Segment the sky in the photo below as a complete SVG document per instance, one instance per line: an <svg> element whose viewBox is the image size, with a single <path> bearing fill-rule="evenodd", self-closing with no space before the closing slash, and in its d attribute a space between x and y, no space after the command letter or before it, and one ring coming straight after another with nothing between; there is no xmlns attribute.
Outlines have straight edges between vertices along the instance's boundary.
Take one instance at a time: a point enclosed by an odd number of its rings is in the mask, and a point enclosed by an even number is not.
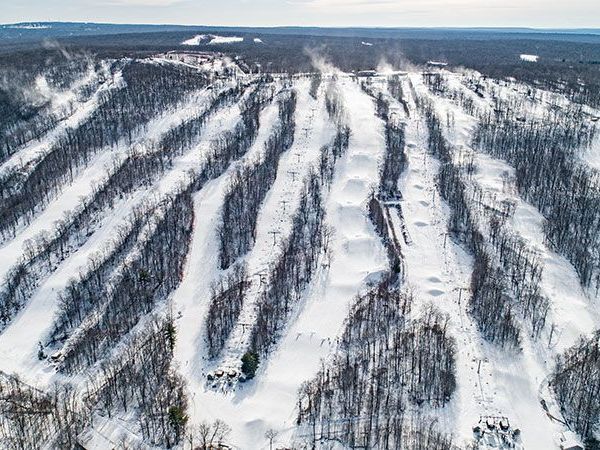
<svg viewBox="0 0 600 450"><path fill-rule="evenodd" d="M0 23L39 21L60 21L169 24L243 26L282 26L287 25L310 26L421 27L503 27L600 28L600 0L215 0L0 0Z"/></svg>

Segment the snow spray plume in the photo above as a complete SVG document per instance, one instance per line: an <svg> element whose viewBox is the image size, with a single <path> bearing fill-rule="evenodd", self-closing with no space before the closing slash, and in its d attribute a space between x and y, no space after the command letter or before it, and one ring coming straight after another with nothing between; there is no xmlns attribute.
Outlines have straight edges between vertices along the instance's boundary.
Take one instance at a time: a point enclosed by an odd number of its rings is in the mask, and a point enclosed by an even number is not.
<svg viewBox="0 0 600 450"><path fill-rule="evenodd" d="M390 64L387 58L383 56L378 64L377 69L378 72L385 75L389 75L401 70L412 72L417 71L417 67L412 64L405 58L401 56L397 56L396 59L397 60L395 64Z"/></svg>
<svg viewBox="0 0 600 450"><path fill-rule="evenodd" d="M330 62L316 49L305 48L304 51L306 55L310 58L312 66L318 71L324 74L339 74L342 72Z"/></svg>

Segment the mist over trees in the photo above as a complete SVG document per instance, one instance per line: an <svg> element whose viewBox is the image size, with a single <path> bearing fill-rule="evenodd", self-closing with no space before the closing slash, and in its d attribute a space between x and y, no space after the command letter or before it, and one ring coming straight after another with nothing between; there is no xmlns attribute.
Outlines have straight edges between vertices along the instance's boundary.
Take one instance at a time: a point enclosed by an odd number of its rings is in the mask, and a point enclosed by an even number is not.
<svg viewBox="0 0 600 450"><path fill-rule="evenodd" d="M36 214L61 192L67 184L71 183L83 167L87 166L98 152L106 147L115 147L120 143L131 144L136 134L145 129L145 125L155 116L180 102L185 94L205 86L207 82L204 76L187 68L167 68L160 65L140 62L128 62L121 69L118 62L111 70L120 71L124 86L120 89L114 89L103 94L99 104L90 117L74 129L68 129L65 136L61 137L34 165L22 171L17 167L3 175L0 181L0 233L5 239L14 236L19 226L29 224Z"/></svg>

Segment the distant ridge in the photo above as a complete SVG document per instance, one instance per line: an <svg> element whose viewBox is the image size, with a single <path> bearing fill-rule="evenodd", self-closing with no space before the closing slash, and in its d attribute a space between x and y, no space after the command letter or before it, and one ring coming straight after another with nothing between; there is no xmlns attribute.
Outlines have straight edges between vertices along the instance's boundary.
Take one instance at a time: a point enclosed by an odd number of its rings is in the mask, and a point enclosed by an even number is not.
<svg viewBox="0 0 600 450"><path fill-rule="evenodd" d="M255 33L289 35L380 38L443 39L451 38L472 39L545 39L600 43L600 28L541 28L463 27L459 28L449 27L433 27L429 28L403 27L392 28L386 27L313 27L291 26L269 27L249 27L161 24L125 24L70 22L20 22L0 25L0 39L7 41L33 41L51 38L137 33L213 31L239 33Z"/></svg>

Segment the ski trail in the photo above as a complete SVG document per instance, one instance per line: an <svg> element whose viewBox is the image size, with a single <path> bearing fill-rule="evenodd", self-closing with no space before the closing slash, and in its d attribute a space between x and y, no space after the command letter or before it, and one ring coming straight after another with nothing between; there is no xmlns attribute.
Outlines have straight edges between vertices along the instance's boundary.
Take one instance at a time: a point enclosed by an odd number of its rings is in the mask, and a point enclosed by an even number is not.
<svg viewBox="0 0 600 450"><path fill-rule="evenodd" d="M76 128L88 118L92 115L98 106L102 96L109 91L121 88L125 85L122 78L121 71L117 71L106 81L99 87L89 99L84 102L79 104L72 115L62 121L54 128L39 139L29 142L0 165L0 177L10 170L20 167L31 169L36 160L44 156L59 139L70 129ZM107 73L110 69L104 65L102 70Z"/></svg>
<svg viewBox="0 0 600 450"><path fill-rule="evenodd" d="M522 429L522 440L524 448L552 448L556 446L555 437L563 427L548 418L540 404L541 394L554 360L538 341L533 341L529 336L527 327L522 327L522 351L516 354L512 352L503 350L485 341L483 345L487 350L483 356L489 361L494 397L498 400L502 413L508 417L513 426ZM455 124L450 127L445 126L445 132L452 144L457 147L470 148L470 137L477 120L464 113L461 108L444 99L430 95L441 117L451 117ZM492 182L496 187L503 184L502 176L489 178L498 162L490 158L481 158L477 153L475 162L482 174L474 178L485 191ZM540 239L541 227L534 232ZM546 402L553 403L552 398L546 398ZM421 84L420 88L425 92L426 88ZM518 202L523 203L516 195L515 198ZM415 85L421 81L413 79ZM525 222L527 228L533 224ZM519 220L519 216L511 221ZM529 213L534 208L529 207ZM486 181L481 183L483 177ZM489 193L493 195L493 189Z"/></svg>
<svg viewBox="0 0 600 450"><path fill-rule="evenodd" d="M276 257L279 241L288 233L291 226L290 220L295 210L304 175L312 162L318 159L321 146L329 143L333 136L333 127L328 123L322 94L316 102L309 96L308 81L302 80L295 84L298 96L295 139L291 149L281 155L276 179L259 211L256 244L246 258L250 275L260 268L267 268L269 263ZM239 359L246 350L244 343L250 335L243 333L241 324L254 314L252 289L247 293L242 314L220 358L215 361L202 361L197 358L195 363L191 357L184 362L179 354L178 359L190 383L192 403L191 416L195 423L216 418L227 418L233 429L232 442L237 443L243 448L250 442L256 444L263 441L264 428L258 424L264 422L260 418L248 421L248 417L265 416L264 423L277 423L278 400L266 399L262 396L277 395L282 392L270 382L270 375L262 374L253 381L224 393L213 389L206 384L206 376L211 369L223 367L228 362L239 370ZM214 227L219 220L215 217L215 224L201 230L211 229L198 245L204 249L197 256L202 259L213 258L213 268L208 270L209 274L216 269L218 250L214 237ZM200 323L206 315L209 298L209 282L201 282L205 295L203 305L199 306L193 320ZM187 342L194 342L198 349L204 347L202 325L196 325L198 331L186 335ZM287 414L295 407L295 389L285 393ZM213 217L218 215L219 205L206 206ZM269 371L270 364L263 360L260 370ZM215 187L218 197L222 196L224 187ZM275 235L276 245L271 231L279 231L282 235ZM255 275L255 283L260 283ZM195 292L202 287L196 287Z"/></svg>
<svg viewBox="0 0 600 450"><path fill-rule="evenodd" d="M111 212L98 226L96 230L84 245L71 254L38 288L24 307L10 323L0 336L0 365L4 368L12 368L27 367L27 371L22 374L31 384L48 386L55 374L54 368L48 365L47 361L37 361L37 343L44 340L52 325L54 314L56 315L58 295L74 275L86 269L86 264L91 257L104 246L110 245L111 237L118 226L123 224L134 207L153 195L163 195L177 188L189 170L197 168L210 147L212 141L225 129L231 129L239 119L240 113L238 105L223 109L210 118L203 130L200 142L189 151L174 161L173 168L166 173L151 187L138 190L130 197L117 203ZM153 134L146 138L157 137L168 130L166 126L153 128ZM178 124L181 116L171 117L174 125Z"/></svg>
<svg viewBox="0 0 600 450"><path fill-rule="evenodd" d="M108 169L116 157L124 156L130 148L147 148L156 140L170 129L177 126L180 122L197 115L200 108L206 103L208 96L207 91L200 91L194 95L183 105L169 114L165 114L152 120L148 127L148 132L138 137L131 146L123 144L100 152L77 176L71 184L65 187L59 195L54 199L32 220L30 224L18 231L16 237L0 247L0 279L4 278L5 274L16 262L22 250L24 244L29 240L34 240L43 230L50 230L55 222L62 219L70 211L74 211L84 198L91 196L95 188L105 177Z"/></svg>
<svg viewBox="0 0 600 450"><path fill-rule="evenodd" d="M173 309L177 312L179 335L174 358L179 362L180 370L191 385L204 385L206 378L204 371L205 360L204 323L210 301L210 287L221 271L218 267L218 241L216 233L221 216L220 214L224 196L230 181L230 176L240 165L251 161L262 152L277 120L278 108L277 103L271 103L261 114L259 131L255 142L244 158L230 166L225 174L215 180L209 182L194 197L194 204L196 220L184 279L172 298Z"/></svg>
<svg viewBox="0 0 600 450"><path fill-rule="evenodd" d="M549 248L546 243L543 227L545 219L537 209L519 196L514 168L501 159L497 159L479 151L474 151L476 170L474 181L492 198L502 201L506 200L515 204L515 211L509 222L510 228L526 240L529 246L535 249L542 260L543 268L541 285L542 291L551 301L551 310L547 324L554 323L553 338L550 345L556 354L560 353L575 344L582 334L588 335L600 327L600 315L592 301L596 299L596 295L585 291L582 287L575 269L569 261ZM476 125L476 119L467 115L457 106L448 106L459 120L468 135ZM457 74L448 73L449 83L463 90L467 90L457 79ZM547 343L550 339L549 330L545 330L545 336L539 339ZM486 102L481 103L487 108L492 108Z"/></svg>
<svg viewBox="0 0 600 450"><path fill-rule="evenodd" d="M295 120L296 124L295 138L292 147L281 156L276 179L266 197L260 210L257 225L255 246L247 257L248 271L252 282L246 294L243 307L237 322L223 350L221 359L217 363L214 369L234 369L239 371L242 356L248 349L252 330L245 324L254 324L256 319L255 305L262 287L258 274L268 274L269 265L276 257L279 251L279 244L289 233L291 226L291 219L298 203L300 190L303 184L303 179L311 164L317 160L322 146L328 143L333 136L333 127L325 118L326 113L322 94L316 101L308 95L308 81L302 80L296 86L298 96Z"/></svg>
<svg viewBox="0 0 600 450"><path fill-rule="evenodd" d="M406 279L408 288L415 291L416 308L432 303L450 317L451 334L456 339L459 350L456 355L457 378L457 389L449 405L443 409L431 411L440 417L440 427L449 432L454 432L467 441L472 440L472 427L477 424L480 415L489 414L498 415L506 411L499 401L489 358L476 326L468 314L469 286L473 263L472 257L447 235L447 219L452 212L439 196L436 185L439 162L428 152L426 125L416 110L413 99L408 97L412 117L406 120L406 134L408 166L400 181L400 188L403 198L401 204L406 222L406 227L412 243L404 248L406 267ZM397 217L397 210L392 213Z"/></svg>
<svg viewBox="0 0 600 450"><path fill-rule="evenodd" d="M351 135L348 150L336 164L334 179L326 203L325 223L333 229L333 237L330 244L331 260L325 258L305 293L300 312L287 329L284 337L276 348L260 375L260 380L252 399L254 405L270 405L259 420L252 423L252 427L259 427L263 435L267 429L286 430L279 438L282 442L291 442L294 437L294 425L296 410L297 393L303 382L311 379L319 370L321 360L328 357L335 348L351 303L365 283L387 269L387 259L385 251L367 215L365 206L370 194L372 185L376 183L379 176L378 162L385 147L382 122L376 118L372 100L349 78L342 78L338 82L348 112Z"/></svg>

